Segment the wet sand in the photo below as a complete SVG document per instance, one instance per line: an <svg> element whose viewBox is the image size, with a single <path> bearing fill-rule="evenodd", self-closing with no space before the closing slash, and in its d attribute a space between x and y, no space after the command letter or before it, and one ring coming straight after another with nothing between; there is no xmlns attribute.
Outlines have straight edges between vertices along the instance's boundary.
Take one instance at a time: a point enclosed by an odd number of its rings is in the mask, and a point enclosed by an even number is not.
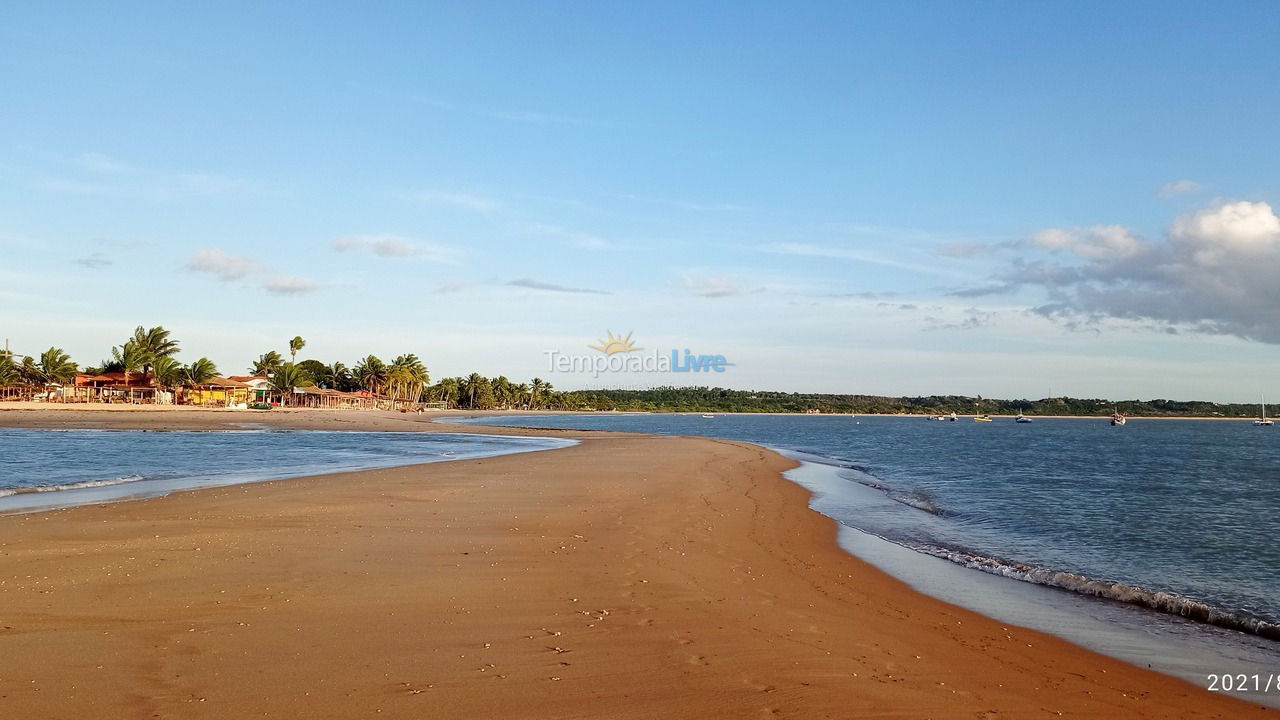
<svg viewBox="0 0 1280 720"><path fill-rule="evenodd" d="M837 549L834 522L808 509L806 491L779 476L792 462L756 446L716 440L540 431L544 435L584 437L582 445L555 451L209 489L138 501L0 518L0 718L346 718L795 717L996 718L1001 717L1277 718L1279 714L934 600ZM0 414L0 425L217 429L245 422L322 429L453 430L422 417L385 413L292 413L36 411Z"/></svg>

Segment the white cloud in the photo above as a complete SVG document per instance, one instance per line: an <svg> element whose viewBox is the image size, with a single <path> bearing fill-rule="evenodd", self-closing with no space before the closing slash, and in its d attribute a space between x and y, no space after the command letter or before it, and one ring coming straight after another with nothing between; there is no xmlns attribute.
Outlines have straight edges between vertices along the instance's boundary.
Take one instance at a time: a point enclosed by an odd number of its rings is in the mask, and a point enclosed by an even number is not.
<svg viewBox="0 0 1280 720"><path fill-rule="evenodd" d="M1280 247L1280 221L1268 203L1243 201L1214 206L1176 220L1171 231L1171 238L1192 250L1197 263L1211 265L1234 255L1261 255L1275 253Z"/></svg>
<svg viewBox="0 0 1280 720"><path fill-rule="evenodd" d="M333 249L339 252L367 252L381 257L401 259L415 258L431 262L451 262L455 254L451 248L439 245L416 242L402 236L383 234L357 235L340 237L332 243Z"/></svg>
<svg viewBox="0 0 1280 720"><path fill-rule="evenodd" d="M1085 229L1066 229L1051 228L1040 230L1031 236L1030 242L1037 247L1052 250L1070 251L1082 258L1088 259L1111 260L1129 258L1141 254L1147 249L1145 243L1126 228L1116 225L1090 227Z"/></svg>
<svg viewBox="0 0 1280 720"><path fill-rule="evenodd" d="M593 294L606 295L611 293L599 290L560 285L541 281L527 277L507 282L506 285L516 287L561 293L584 294Z"/></svg>
<svg viewBox="0 0 1280 720"><path fill-rule="evenodd" d="M232 256L218 249L202 249L197 251L185 267L189 270L211 274L226 282L240 279L259 269L259 264L252 260Z"/></svg>
<svg viewBox="0 0 1280 720"><path fill-rule="evenodd" d="M262 286L267 292L280 295L296 295L314 292L320 288L319 284L311 280L297 276L285 275L279 275L265 281Z"/></svg>
<svg viewBox="0 0 1280 720"><path fill-rule="evenodd" d="M1200 183L1187 179L1181 179L1164 185L1158 191L1159 197L1168 197L1197 192L1204 188Z"/></svg>
<svg viewBox="0 0 1280 720"><path fill-rule="evenodd" d="M734 296L742 294L743 290L735 283L726 277L713 275L700 275L684 274L681 279L682 284L686 291L696 296L714 298Z"/></svg>
<svg viewBox="0 0 1280 720"><path fill-rule="evenodd" d="M1228 335L1280 345L1280 219L1266 202L1239 201L1216 204L1174 220L1164 241L1141 241L1129 229L1118 226L1102 226L1080 230L1049 229L1035 234L1028 245L1072 256L1064 261L1033 256L1016 258L985 287L976 287L953 293L962 296L992 295L1030 287L1044 292L1047 300L1034 311L1075 327L1092 326L1104 319L1143 322L1160 329Z"/></svg>

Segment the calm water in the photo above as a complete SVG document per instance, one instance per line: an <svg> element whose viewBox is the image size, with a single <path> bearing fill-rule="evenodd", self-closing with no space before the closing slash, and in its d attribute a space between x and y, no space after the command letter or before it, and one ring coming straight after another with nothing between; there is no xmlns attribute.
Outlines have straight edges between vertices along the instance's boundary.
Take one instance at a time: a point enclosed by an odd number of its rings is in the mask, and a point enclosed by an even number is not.
<svg viewBox="0 0 1280 720"><path fill-rule="evenodd" d="M1098 607L1097 596L1143 607L1143 617L1187 618L1232 630L1221 635L1239 636L1271 658L1280 638L1280 428L1256 428L1244 422L1135 420L1117 429L1102 420L1038 419L1029 425L998 418L994 423L934 422L921 417L782 416L602 414L481 419L477 422L545 428L606 429L738 439L778 448L827 468L824 481L810 474L798 480L825 494L814 506L846 525L925 554L988 573L1073 592Z"/></svg>
<svg viewBox="0 0 1280 720"><path fill-rule="evenodd" d="M0 512L27 511L163 494L177 490L364 469L490 456L515 452L564 447L572 440L424 433L314 432L310 431L162 432L81 430L55 431L0 428Z"/></svg>

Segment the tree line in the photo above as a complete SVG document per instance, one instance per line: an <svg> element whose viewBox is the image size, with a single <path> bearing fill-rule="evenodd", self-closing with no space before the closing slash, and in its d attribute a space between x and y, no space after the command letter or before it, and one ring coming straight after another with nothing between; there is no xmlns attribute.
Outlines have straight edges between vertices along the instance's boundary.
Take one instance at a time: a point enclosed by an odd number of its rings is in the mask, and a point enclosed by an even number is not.
<svg viewBox="0 0 1280 720"><path fill-rule="evenodd" d="M658 387L649 389L558 391L542 378L516 383L504 376L486 377L478 373L431 382L427 367L416 354L407 353L386 362L371 354L348 366L340 361L326 363L316 359L296 360L307 343L298 335L287 342L288 358L273 349L249 363L246 374L266 377L273 392L288 398L294 389L312 386L346 392L365 391L395 402L442 403L448 408L473 409L637 411L646 412L714 412L891 414L1007 414L1105 416L1116 410L1130 416L1254 417L1259 413L1257 405L1168 400L1122 401L1062 397L1038 399L1002 400L957 395L905 397L733 390L711 387ZM177 358L181 346L164 327L138 328L97 365L80 368L62 348L52 347L34 358L0 350L0 387L38 388L72 383L77 374L123 373L125 386L137 377L141 384L164 390L204 385L220 374L216 365L204 356L183 365Z"/></svg>

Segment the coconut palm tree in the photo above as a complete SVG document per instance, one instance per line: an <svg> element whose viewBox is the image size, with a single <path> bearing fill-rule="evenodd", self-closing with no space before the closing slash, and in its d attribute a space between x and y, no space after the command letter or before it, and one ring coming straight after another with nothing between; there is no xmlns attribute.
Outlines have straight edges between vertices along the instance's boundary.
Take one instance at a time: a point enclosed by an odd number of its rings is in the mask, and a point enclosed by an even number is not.
<svg viewBox="0 0 1280 720"><path fill-rule="evenodd" d="M305 340L300 336L296 336L291 340L289 342L289 348L292 361L296 362L296 355L306 344Z"/></svg>
<svg viewBox="0 0 1280 720"><path fill-rule="evenodd" d="M526 383L522 383L513 386L511 391L517 407L524 405L530 391L529 387Z"/></svg>
<svg viewBox="0 0 1280 720"><path fill-rule="evenodd" d="M294 395L293 390L306 382L307 376L305 372L294 363L283 363L270 375L270 386L273 391L281 396L282 404L286 406L290 404L290 398Z"/></svg>
<svg viewBox="0 0 1280 720"><path fill-rule="evenodd" d="M544 398L552 389L551 384L544 381L540 378L534 377L530 384L530 409L536 409L541 406Z"/></svg>
<svg viewBox="0 0 1280 720"><path fill-rule="evenodd" d="M373 355L369 355L358 362L353 371L353 375L362 387L375 394L381 394L385 386L387 378L387 367L380 359Z"/></svg>
<svg viewBox="0 0 1280 720"><path fill-rule="evenodd" d="M282 356L277 351L270 351L265 353L252 363L250 370L251 374L258 376L270 376L283 362Z"/></svg>
<svg viewBox="0 0 1280 720"><path fill-rule="evenodd" d="M198 386L206 383L218 376L218 370L215 364L207 358L202 357L182 369L182 380L184 384L191 386Z"/></svg>
<svg viewBox="0 0 1280 720"><path fill-rule="evenodd" d="M22 380L19 365L14 361L13 354L9 352L0 352L0 387L7 386L18 385Z"/></svg>
<svg viewBox="0 0 1280 720"><path fill-rule="evenodd" d="M457 407L460 396L459 378L445 378L438 383L434 389L434 393L438 400L445 402L447 407Z"/></svg>
<svg viewBox="0 0 1280 720"><path fill-rule="evenodd" d="M118 366L124 375L124 382L125 386L130 386L130 378L133 373L142 371L147 361L144 349L130 339L125 342L122 346L112 347L112 363Z"/></svg>
<svg viewBox="0 0 1280 720"><path fill-rule="evenodd" d="M151 369L153 382L157 388L167 390L183 383L186 377L183 367L175 358L167 356L162 356L155 359Z"/></svg>
<svg viewBox="0 0 1280 720"><path fill-rule="evenodd" d="M429 375L427 369L415 354L399 355L388 368L389 374L389 381L394 376L396 382L400 383L401 387L397 388L397 395L414 402L420 401L424 390L429 380Z"/></svg>
<svg viewBox="0 0 1280 720"><path fill-rule="evenodd" d="M178 342L170 339L170 332L161 326L157 326L149 329L139 326L135 330L131 340L139 350L142 356L142 372L149 376L157 358L171 358L179 352Z"/></svg>
<svg viewBox="0 0 1280 720"><path fill-rule="evenodd" d="M326 388L346 391L352 382L351 373L341 361L336 361L325 368L324 372L316 380L323 383Z"/></svg>
<svg viewBox="0 0 1280 720"><path fill-rule="evenodd" d="M79 368L61 348L52 347L42 353L38 365L43 382L64 384L74 380Z"/></svg>

